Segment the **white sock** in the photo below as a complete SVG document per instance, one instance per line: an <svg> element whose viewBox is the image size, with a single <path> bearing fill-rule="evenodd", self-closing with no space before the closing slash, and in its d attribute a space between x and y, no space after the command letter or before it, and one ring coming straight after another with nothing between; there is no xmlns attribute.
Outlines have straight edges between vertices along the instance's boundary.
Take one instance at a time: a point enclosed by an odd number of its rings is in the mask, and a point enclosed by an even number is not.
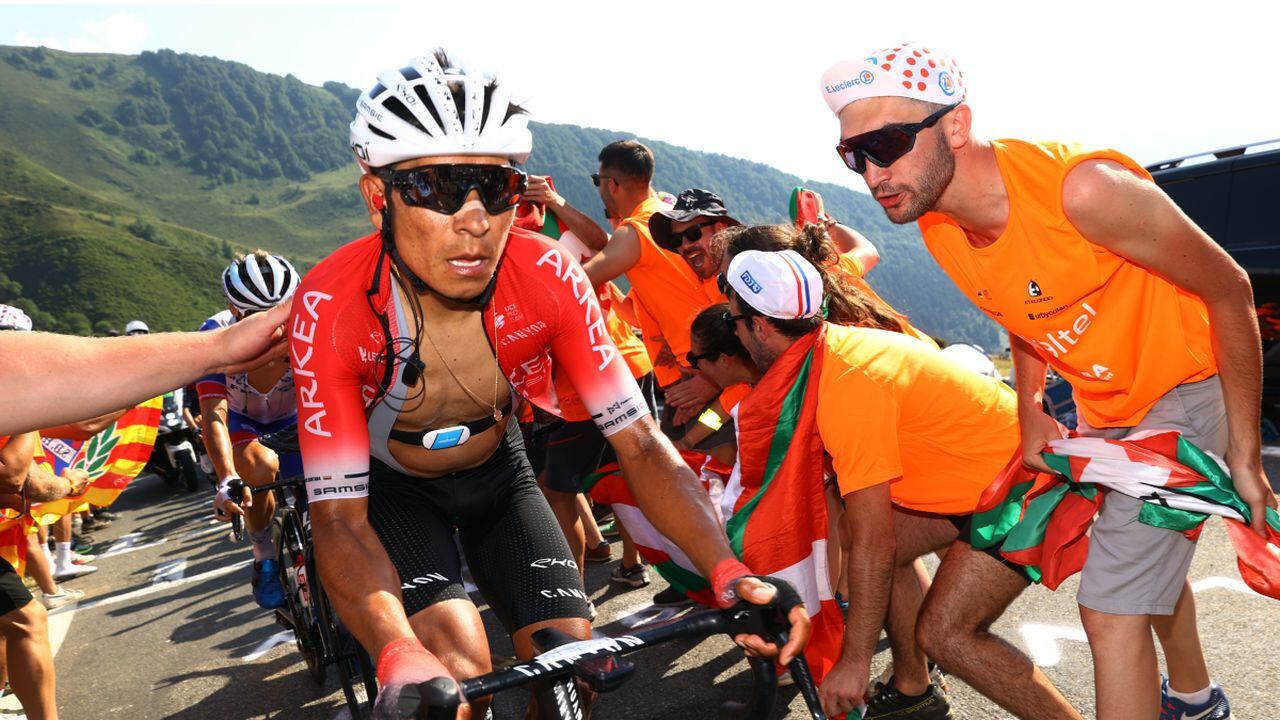
<svg viewBox="0 0 1280 720"><path fill-rule="evenodd" d="M71 565L71 542L56 542L56 558L55 567L62 569L68 569Z"/></svg>
<svg viewBox="0 0 1280 720"><path fill-rule="evenodd" d="M251 531L249 533L252 543L253 554L255 561L260 561L276 558L276 549L272 537L272 529L269 527L261 531Z"/></svg>
<svg viewBox="0 0 1280 720"><path fill-rule="evenodd" d="M1201 690L1193 693L1183 693L1176 691L1170 686L1167 693L1172 697L1176 698L1190 705L1197 706L1207 703L1211 695L1213 686L1211 682L1210 684Z"/></svg>
<svg viewBox="0 0 1280 720"><path fill-rule="evenodd" d="M46 558L47 562L50 566L53 566L54 562L53 552L49 549L47 544L43 544L41 548Z"/></svg>

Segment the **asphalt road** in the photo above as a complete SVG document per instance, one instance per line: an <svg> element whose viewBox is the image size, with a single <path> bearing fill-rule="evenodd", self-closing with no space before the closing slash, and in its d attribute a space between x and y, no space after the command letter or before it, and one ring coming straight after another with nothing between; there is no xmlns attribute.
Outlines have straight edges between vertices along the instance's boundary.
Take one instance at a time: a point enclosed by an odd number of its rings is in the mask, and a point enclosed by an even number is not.
<svg viewBox="0 0 1280 720"><path fill-rule="evenodd" d="M332 672L323 688L311 683L289 635L251 601L248 584L250 548L230 542L226 527L209 520L209 490L190 495L174 492L152 476L133 482L115 506L124 517L97 535L100 572L70 582L87 593L86 601L51 613L62 717L73 720L105 718L211 720L273 718L330 720L349 716ZM1267 720L1280 716L1279 664L1273 652L1275 634L1280 628L1280 604L1249 592L1241 585L1229 545L1218 521L1212 521L1204 533L1191 571L1205 649L1214 678L1226 687L1237 720ZM746 697L746 662L726 638L671 645L637 656L639 671L622 689L601 698L596 717L657 718L709 717L722 700ZM1055 592L1033 586L995 626L995 632L1027 651L1086 716L1093 715L1092 663L1076 611L1073 580ZM656 575L650 587L624 592L607 581L612 565L590 565L587 585L600 611L598 631L617 634L636 623L672 614L650 608L648 599L663 585ZM1007 718L1007 714L953 678L950 695L958 718ZM783 688L777 717L803 717L802 702L792 688ZM520 718L523 699L517 694L498 701L499 718ZM510 646L486 611L494 653L510 655ZM1280 478L1280 458L1267 458L1271 478ZM889 658L883 651L876 657L877 670Z"/></svg>

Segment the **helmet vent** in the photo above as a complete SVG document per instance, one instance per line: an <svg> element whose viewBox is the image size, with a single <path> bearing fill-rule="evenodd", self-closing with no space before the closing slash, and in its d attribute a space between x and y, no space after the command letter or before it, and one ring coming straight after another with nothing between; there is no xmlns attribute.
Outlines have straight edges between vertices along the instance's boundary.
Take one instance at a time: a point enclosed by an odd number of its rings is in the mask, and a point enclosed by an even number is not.
<svg viewBox="0 0 1280 720"><path fill-rule="evenodd" d="M388 97L382 102L383 106L402 120L410 124L428 136L433 136L397 97Z"/></svg>

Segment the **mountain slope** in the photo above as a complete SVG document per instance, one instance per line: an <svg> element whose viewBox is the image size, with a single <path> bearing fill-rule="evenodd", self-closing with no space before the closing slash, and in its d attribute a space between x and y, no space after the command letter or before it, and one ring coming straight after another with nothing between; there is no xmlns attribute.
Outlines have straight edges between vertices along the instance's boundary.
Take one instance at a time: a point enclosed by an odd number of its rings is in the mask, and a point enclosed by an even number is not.
<svg viewBox="0 0 1280 720"><path fill-rule="evenodd" d="M346 127L357 90L332 82L319 89L292 78L260 73L240 63L163 51L135 56L72 53L0 46L0 222L0 302L13 302L37 311L40 328L74 332L104 331L139 316L158 328L190 328L222 305L215 277L233 251L263 247L286 254L304 269L337 246L369 230L354 183L359 175L346 147ZM997 346L997 329L966 302L922 250L915 227L892 227L871 198L834 185L810 184L823 194L829 211L876 242L884 258L870 278L885 297L932 334ZM656 187L673 193L692 185L715 190L743 222L784 222L789 190L802 180L763 165L644 139L657 156ZM600 147L629 133L534 122L535 148L528 171L555 176L558 187L575 206L598 216L601 206L589 179Z"/></svg>

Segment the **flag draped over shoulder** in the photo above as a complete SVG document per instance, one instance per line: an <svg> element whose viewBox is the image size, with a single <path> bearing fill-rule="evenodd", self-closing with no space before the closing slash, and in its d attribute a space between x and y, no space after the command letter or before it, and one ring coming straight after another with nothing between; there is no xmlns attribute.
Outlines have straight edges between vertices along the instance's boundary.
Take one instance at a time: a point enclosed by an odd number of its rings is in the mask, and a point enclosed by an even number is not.
<svg viewBox="0 0 1280 720"><path fill-rule="evenodd" d="M659 532L645 517L620 471L618 464L614 461L586 479L582 491L588 492L596 503L611 505L614 513L633 540L642 559L651 565L671 585L691 599L709 607L716 606L708 582L700 575L690 559L671 541ZM724 486L724 477L713 470L706 455L690 451L681 451L682 458L699 477L713 507L719 509Z"/></svg>
<svg viewBox="0 0 1280 720"><path fill-rule="evenodd" d="M828 524L824 491L823 448L817 425L818 387L825 341L825 326L796 342L780 356L738 408L739 467L726 490L726 503L732 499L732 513L726 525L731 549L756 573L783 578L792 584L803 599L812 620L812 636L804 653L818 682L840 657L843 639L843 618L833 595L827 561Z"/></svg>
<svg viewBox="0 0 1280 720"><path fill-rule="evenodd" d="M1203 451L1173 430L1148 430L1135 433L1122 440L1076 437L1053 441L1042 457L1058 475L1036 474L1024 469L1016 457L981 499L972 524L972 545L980 549L998 546L1006 559L1028 566L1033 577L1052 589L1083 567L1088 549L1087 531L1102 500L1103 488L1145 501L1138 518L1140 522L1197 537L1209 515L1222 516L1237 556L1239 570L1246 584L1260 594L1280 600L1280 516L1268 507L1265 539L1249 530L1250 508L1236 492L1223 461Z"/></svg>

